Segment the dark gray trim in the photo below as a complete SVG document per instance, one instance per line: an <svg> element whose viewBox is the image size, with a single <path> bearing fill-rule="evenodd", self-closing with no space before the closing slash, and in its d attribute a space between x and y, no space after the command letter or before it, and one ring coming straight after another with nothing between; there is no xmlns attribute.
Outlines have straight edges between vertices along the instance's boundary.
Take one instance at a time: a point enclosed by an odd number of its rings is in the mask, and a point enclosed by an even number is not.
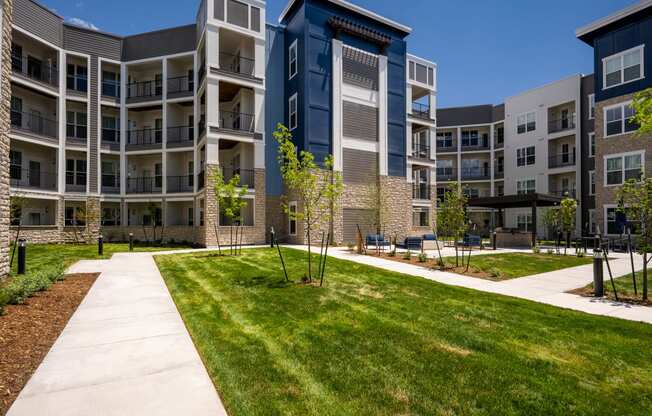
<svg viewBox="0 0 652 416"><path fill-rule="evenodd" d="M209 71L213 74L219 74L237 78L248 81L263 85L263 79L252 76L248 76L246 75L233 72L227 71L217 68L211 66Z"/></svg>
<svg viewBox="0 0 652 416"><path fill-rule="evenodd" d="M123 42L122 61L130 61L195 51L197 38L197 31L196 24L188 25L135 35L123 38Z"/></svg>
<svg viewBox="0 0 652 416"><path fill-rule="evenodd" d="M461 107L443 108L437 110L437 117L438 127L443 127L486 124L497 122L504 120L504 104L496 106L489 104L483 105Z"/></svg>
<svg viewBox="0 0 652 416"><path fill-rule="evenodd" d="M41 38L59 47L63 47L63 31L62 27L63 19L44 6L31 0L14 0L13 7L13 23L32 34Z"/></svg>
<svg viewBox="0 0 652 416"><path fill-rule="evenodd" d="M343 150L343 183L371 184L375 184L378 179L379 166L377 153L353 149L345 148Z"/></svg>

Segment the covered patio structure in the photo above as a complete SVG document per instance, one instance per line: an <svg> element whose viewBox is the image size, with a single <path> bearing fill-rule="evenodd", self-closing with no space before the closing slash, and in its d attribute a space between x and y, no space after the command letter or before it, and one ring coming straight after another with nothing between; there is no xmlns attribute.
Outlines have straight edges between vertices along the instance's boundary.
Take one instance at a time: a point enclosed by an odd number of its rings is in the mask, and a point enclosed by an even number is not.
<svg viewBox="0 0 652 416"><path fill-rule="evenodd" d="M469 199L467 206L470 207L494 209L498 211L498 224L494 224L494 229L498 227L502 227L504 222L503 210L511 208L526 208L530 207L532 210L532 222L533 226L532 235L532 246L535 247L537 240L537 208L542 207L550 207L559 206L564 198L551 195L534 193L492 197L477 198Z"/></svg>

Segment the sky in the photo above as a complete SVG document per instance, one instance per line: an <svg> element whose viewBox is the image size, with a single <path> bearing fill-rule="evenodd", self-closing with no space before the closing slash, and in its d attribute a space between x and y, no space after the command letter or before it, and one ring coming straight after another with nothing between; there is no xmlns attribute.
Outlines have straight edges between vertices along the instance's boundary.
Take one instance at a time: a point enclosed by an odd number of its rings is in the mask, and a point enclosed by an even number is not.
<svg viewBox="0 0 652 416"><path fill-rule="evenodd" d="M469 0L349 0L376 13L411 27L414 31L408 38L408 52L438 64L438 107L445 107L502 103L505 98L535 87L579 73L588 74L593 72L592 49L575 38L575 29L636 2L635 0ZM68 20L119 35L127 35L186 24L194 22L199 0L56 0L39 0ZM275 23L288 0L267 0L267 22Z"/></svg>

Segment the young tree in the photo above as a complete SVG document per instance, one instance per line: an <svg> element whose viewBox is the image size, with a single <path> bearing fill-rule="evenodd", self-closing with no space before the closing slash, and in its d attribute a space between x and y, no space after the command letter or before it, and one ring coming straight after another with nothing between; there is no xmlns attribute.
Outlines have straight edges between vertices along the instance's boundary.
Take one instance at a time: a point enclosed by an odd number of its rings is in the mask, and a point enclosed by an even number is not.
<svg viewBox="0 0 652 416"><path fill-rule="evenodd" d="M18 194L11 197L10 208L10 216L11 225L16 227L16 233L13 244L12 254L10 262L10 267L12 266L15 255L17 245L22 229L23 222L22 219L24 212L24 210L30 206L30 199L23 196L23 195Z"/></svg>
<svg viewBox="0 0 652 416"><path fill-rule="evenodd" d="M459 256L457 243L461 237L463 237L467 230L469 225L466 219L466 206L468 201L467 197L461 188L453 183L445 193L442 201L440 201L437 218L437 228L443 236L454 239L454 243L456 252L456 266L459 267Z"/></svg>
<svg viewBox="0 0 652 416"><path fill-rule="evenodd" d="M566 239L566 245L564 254L566 254L566 249L570 248L571 235L574 231L576 226L577 205L577 201L573 198L566 196L562 201L559 210L559 218L560 228L563 233L565 233Z"/></svg>
<svg viewBox="0 0 652 416"><path fill-rule="evenodd" d="M643 300L648 301L648 278L647 265L650 260L648 256L651 251L652 245L652 178L646 178L644 177L640 180L630 179L621 187L617 194L619 201L619 211L625 214L628 220L637 224L637 248L639 252L643 257Z"/></svg>
<svg viewBox="0 0 652 416"><path fill-rule="evenodd" d="M296 211L290 210L287 204L283 204L284 212L294 220L303 224L308 246L308 269L307 278L312 283L312 272L311 249L313 235L315 231L327 226L329 230L332 230L333 213L337 211L340 198L343 191L343 185L341 173L334 170L333 159L330 155L326 156L321 168L316 162L313 154L307 151L299 152L293 142L291 132L280 123L273 135L279 144L278 157L282 177L288 193L294 196L299 204Z"/></svg>
<svg viewBox="0 0 652 416"><path fill-rule="evenodd" d="M215 198L217 202L219 211L222 212L229 222L230 230L230 250L232 255L234 251L233 232L234 223L238 223L239 228L242 221L242 210L247 206L247 202L244 198L248 191L247 185L240 185L240 177L237 173L226 183L220 167L215 167L211 173L214 184L214 190ZM216 239L219 240L218 233L219 228L216 223L215 227ZM237 243L237 230L236 232L236 245Z"/></svg>

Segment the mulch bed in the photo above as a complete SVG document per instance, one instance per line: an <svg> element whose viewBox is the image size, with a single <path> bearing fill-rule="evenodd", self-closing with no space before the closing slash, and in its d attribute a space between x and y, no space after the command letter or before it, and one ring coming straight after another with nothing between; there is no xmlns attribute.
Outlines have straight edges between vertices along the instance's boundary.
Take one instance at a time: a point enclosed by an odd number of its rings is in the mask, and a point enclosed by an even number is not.
<svg viewBox="0 0 652 416"><path fill-rule="evenodd" d="M5 414L33 373L40 364L97 278L100 274L70 274L64 281L53 284L48 290L28 299L24 305L11 305L6 307L4 315L0 317L0 414Z"/></svg>
<svg viewBox="0 0 652 416"><path fill-rule="evenodd" d="M624 295L619 292L618 297L618 301L620 302L644 306L652 307L652 301L643 301L640 296L640 291L639 293L639 297L634 297L630 295ZM567 292L568 293L573 294L585 297L594 297L594 290L590 287L585 287L577 289ZM609 281L604 281L605 289L605 298L612 301L616 301L614 294L610 291L607 291L607 286L611 287Z"/></svg>

